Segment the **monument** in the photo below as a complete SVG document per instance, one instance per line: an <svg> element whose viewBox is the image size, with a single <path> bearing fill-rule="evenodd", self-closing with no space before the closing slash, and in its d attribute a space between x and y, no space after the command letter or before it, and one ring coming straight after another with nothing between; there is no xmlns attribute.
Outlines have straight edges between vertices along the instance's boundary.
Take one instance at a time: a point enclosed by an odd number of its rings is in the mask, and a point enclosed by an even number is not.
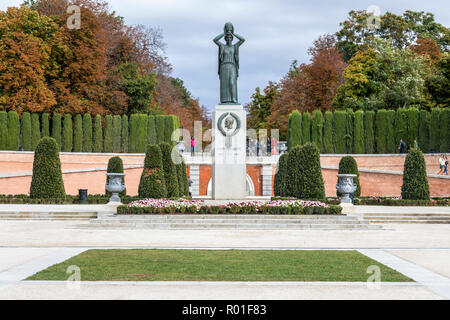
<svg viewBox="0 0 450 320"><path fill-rule="evenodd" d="M246 113L242 105L239 104L238 99L237 80L239 76L239 48L246 40L242 37L234 33L234 26L230 23L225 23L224 32L216 37L213 41L219 47L218 62L218 72L220 80L220 104L216 106L213 116L213 130L212 139L213 147L212 197L216 200L237 200L246 199ZM233 44L234 37L239 41ZM225 43L219 41L224 37Z"/></svg>

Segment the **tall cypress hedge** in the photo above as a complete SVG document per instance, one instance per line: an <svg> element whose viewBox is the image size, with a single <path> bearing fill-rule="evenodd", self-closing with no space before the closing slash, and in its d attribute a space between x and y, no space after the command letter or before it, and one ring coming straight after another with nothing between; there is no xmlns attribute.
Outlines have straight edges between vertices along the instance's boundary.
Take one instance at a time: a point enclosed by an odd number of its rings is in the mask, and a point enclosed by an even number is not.
<svg viewBox="0 0 450 320"><path fill-rule="evenodd" d="M311 139L314 144L318 147L319 151L323 152L324 151L322 142L323 136L323 116L321 111L316 109L313 113L312 118Z"/></svg>
<svg viewBox="0 0 450 320"><path fill-rule="evenodd" d="M406 142L408 146L413 147L414 147L414 140L418 139L419 133L419 110L416 108L409 108L407 111L408 126L407 129L407 140Z"/></svg>
<svg viewBox="0 0 450 320"><path fill-rule="evenodd" d="M155 116L151 115L148 118L148 128L147 143L150 144L156 144L157 142L156 129Z"/></svg>
<svg viewBox="0 0 450 320"><path fill-rule="evenodd" d="M92 152L93 147L93 143L92 122L92 118L90 114L84 114L83 119L83 152Z"/></svg>
<svg viewBox="0 0 450 320"><path fill-rule="evenodd" d="M103 143L103 152L108 153L112 153L113 149L113 117L110 115L106 115L105 118L104 138Z"/></svg>
<svg viewBox="0 0 450 320"><path fill-rule="evenodd" d="M324 151L326 154L330 154L334 153L333 136L333 113L330 111L326 111L324 116L324 120L323 141Z"/></svg>
<svg viewBox="0 0 450 320"><path fill-rule="evenodd" d="M183 187L184 193L185 196L189 196L189 183L187 174L187 170L185 161L183 160L180 166L182 167L183 184L181 185L180 183L180 191L182 186Z"/></svg>
<svg viewBox="0 0 450 320"><path fill-rule="evenodd" d="M288 133L289 131L288 139L287 144L288 142L288 148L289 150L294 147L298 145L301 145L301 137L302 133L301 130L302 118L301 114L298 110L295 110L290 114L289 118Z"/></svg>
<svg viewBox="0 0 450 320"><path fill-rule="evenodd" d="M50 137L50 125L49 114L47 113L43 113L41 119L41 137Z"/></svg>
<svg viewBox="0 0 450 320"><path fill-rule="evenodd" d="M176 129L176 119L173 115L169 115L165 117L165 125L164 132L165 139L164 137L165 142L166 142L172 145L176 142L172 141L172 134Z"/></svg>
<svg viewBox="0 0 450 320"><path fill-rule="evenodd" d="M33 164L33 174L30 189L30 197L33 199L61 199L65 198L65 190L63 180L58 146L55 139L48 137L44 137L39 143L36 149Z"/></svg>
<svg viewBox="0 0 450 320"><path fill-rule="evenodd" d="M450 144L449 140L450 136L449 134L450 130L450 123L449 125L450 117L450 110L449 108L445 108L441 110L440 119L440 152L445 153L450 152Z"/></svg>
<svg viewBox="0 0 450 320"><path fill-rule="evenodd" d="M307 144L293 148L288 155L288 179L287 188L289 195L301 199L309 200L320 199L325 199L325 195L324 182L321 169L320 158L320 152L316 145L312 143L307 143Z"/></svg>
<svg viewBox="0 0 450 320"><path fill-rule="evenodd" d="M148 124L148 115L146 114L140 114L139 117L138 135L137 150L138 153L144 153L146 149L147 144Z"/></svg>
<svg viewBox="0 0 450 320"><path fill-rule="evenodd" d="M440 151L440 121L441 109L437 108L433 108L431 111L430 122L430 129L431 127L430 136L430 151L434 153L436 153Z"/></svg>
<svg viewBox="0 0 450 320"><path fill-rule="evenodd" d="M63 145L62 144L62 122L61 115L59 114L53 114L52 119L52 138L54 138L58 146L58 150L62 150Z"/></svg>
<svg viewBox="0 0 450 320"><path fill-rule="evenodd" d="M127 115L123 115L122 117L122 121L121 146L121 152L124 153L128 153L129 149L129 128L128 117Z"/></svg>
<svg viewBox="0 0 450 320"><path fill-rule="evenodd" d="M422 152L418 149L411 148L409 151L405 161L404 168L403 176L402 193L402 199L407 200L430 200L430 194L425 162L424 157Z"/></svg>
<svg viewBox="0 0 450 320"><path fill-rule="evenodd" d="M355 154L363 154L365 153L364 142L364 112L361 110L359 110L355 112L354 126L354 135L353 144L354 142L353 150Z"/></svg>
<svg viewBox="0 0 450 320"><path fill-rule="evenodd" d="M165 181L167 190L167 196L170 198L175 198L180 196L180 192L177 175L176 168L171 156L172 149L172 145L166 142L159 144L162 154L163 165Z"/></svg>
<svg viewBox="0 0 450 320"><path fill-rule="evenodd" d="M20 120L18 114L14 111L9 111L7 115L7 128L8 128L6 148L8 150L14 151L18 151L20 144Z"/></svg>
<svg viewBox="0 0 450 320"><path fill-rule="evenodd" d="M31 131L31 116L29 112L25 112L22 114L21 125L21 145L24 149L26 151L30 151L32 150Z"/></svg>
<svg viewBox="0 0 450 320"><path fill-rule="evenodd" d="M3 111L0 111L0 150L7 150L8 140L8 116L7 112Z"/></svg>
<svg viewBox="0 0 450 320"><path fill-rule="evenodd" d="M386 144L387 140L386 134L387 132L387 111L383 109L380 109L376 114L375 120L376 148L378 154L386 154L387 152Z"/></svg>
<svg viewBox="0 0 450 320"><path fill-rule="evenodd" d="M40 123L39 114L37 113L33 113L31 117L31 136L32 150L35 151L38 144L41 138Z"/></svg>
<svg viewBox="0 0 450 320"><path fill-rule="evenodd" d="M353 110L349 109L346 113L345 134L346 153L349 154L353 153L353 140L354 132L353 134L354 122L354 114Z"/></svg>
<svg viewBox="0 0 450 320"><path fill-rule="evenodd" d="M365 148L366 154L373 154L375 151L374 130L374 120L375 112L373 111L366 111L364 114L364 118L365 138Z"/></svg>
<svg viewBox="0 0 450 320"><path fill-rule="evenodd" d="M284 153L284 154L280 156L278 164L277 171L274 178L274 192L275 196L279 196L282 197L287 196L289 195L289 191L287 190L288 184L288 153Z"/></svg>
<svg viewBox="0 0 450 320"><path fill-rule="evenodd" d="M113 125L112 129L113 133L113 143L112 148L113 153L120 153L121 151L121 143L122 119L120 115L117 115L113 117Z"/></svg>
<svg viewBox="0 0 450 320"><path fill-rule="evenodd" d="M166 142L164 141L165 137L165 116L161 115L156 115L155 118L156 130L157 142L159 143Z"/></svg>
<svg viewBox="0 0 450 320"><path fill-rule="evenodd" d="M100 115L96 115L95 117L94 124L94 129L93 148L93 152L100 153L103 151L103 134L102 123L102 119Z"/></svg>
<svg viewBox="0 0 450 320"><path fill-rule="evenodd" d="M359 198L361 195L361 189L359 179L359 172L357 164L355 160L352 156L345 156L340 160L338 173L341 174L354 174L358 177L354 178L354 182L357 186L357 189L354 194L354 198ZM342 195L338 193L339 198Z"/></svg>
<svg viewBox="0 0 450 320"><path fill-rule="evenodd" d="M129 141L129 152L131 153L135 153L137 152L138 142L139 122L139 115L137 114L132 114L130 117L130 121L129 126L130 130Z"/></svg>
<svg viewBox="0 0 450 320"><path fill-rule="evenodd" d="M407 110L403 108L401 108L396 111L395 127L396 145L398 146L400 142L400 138L401 139L407 143L407 125L408 119L407 114Z"/></svg>
<svg viewBox="0 0 450 320"><path fill-rule="evenodd" d="M396 113L395 110L388 110L386 115L387 119L386 128L386 152L390 154L392 154L396 153L397 144L395 140L395 117Z"/></svg>
<svg viewBox="0 0 450 320"><path fill-rule="evenodd" d="M429 153L430 149L430 118L429 113L425 110L421 110L419 114L419 138L418 142L419 144L419 148L425 153Z"/></svg>
<svg viewBox="0 0 450 320"><path fill-rule="evenodd" d="M143 198L147 198L158 199L167 197L167 190L165 184L164 172L163 168L162 155L162 151L158 145L148 145L144 162L144 167L143 172L141 176L139 187L139 197Z"/></svg>
<svg viewBox="0 0 450 320"><path fill-rule="evenodd" d="M345 111L336 111L334 115L334 136L335 152L339 154L345 154L347 149L346 146L346 121L347 115Z"/></svg>
<svg viewBox="0 0 450 320"><path fill-rule="evenodd" d="M309 142L311 142L311 120L310 113L308 112L304 112L302 115L302 122L301 127L302 133L301 140L301 144L305 144Z"/></svg>
<svg viewBox="0 0 450 320"><path fill-rule="evenodd" d="M65 114L64 118L63 127L63 152L72 152L73 146L73 125L72 116L69 114Z"/></svg>
<svg viewBox="0 0 450 320"><path fill-rule="evenodd" d="M76 116L75 114L74 125L74 133L73 148L73 152L82 152L83 150L83 123L81 114L77 114Z"/></svg>

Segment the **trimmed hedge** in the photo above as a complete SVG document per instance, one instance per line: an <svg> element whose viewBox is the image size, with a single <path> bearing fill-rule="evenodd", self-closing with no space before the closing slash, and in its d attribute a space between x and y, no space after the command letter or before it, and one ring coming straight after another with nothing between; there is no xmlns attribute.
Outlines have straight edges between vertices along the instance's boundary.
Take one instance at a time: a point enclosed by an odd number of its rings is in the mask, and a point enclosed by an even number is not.
<svg viewBox="0 0 450 320"><path fill-rule="evenodd" d="M93 152L100 153L103 151L103 134L102 123L102 119L100 115L96 115L94 122L94 133L93 148Z"/></svg>
<svg viewBox="0 0 450 320"><path fill-rule="evenodd" d="M450 152L450 122L449 124L450 118L450 110L449 108L445 108L441 110L440 119L440 152L445 153Z"/></svg>
<svg viewBox="0 0 450 320"><path fill-rule="evenodd" d="M313 113L312 118L311 139L311 140L318 148L321 152L324 151L322 142L323 136L323 116L321 111L316 109Z"/></svg>
<svg viewBox="0 0 450 320"><path fill-rule="evenodd" d="M408 125L407 142L406 140L407 145L411 148L414 147L414 140L418 140L419 134L419 109L415 108L409 108L407 111Z"/></svg>
<svg viewBox="0 0 450 320"><path fill-rule="evenodd" d="M147 144L148 126L148 115L144 114L139 114L138 134L137 145L137 150L135 150L139 153L144 153L146 149Z"/></svg>
<svg viewBox="0 0 450 320"><path fill-rule="evenodd" d="M308 112L304 112L302 115L302 122L301 127L302 133L301 140L301 144L305 144L309 142L311 142L311 126L310 113Z"/></svg>
<svg viewBox="0 0 450 320"><path fill-rule="evenodd" d="M22 114L21 125L21 135L22 139L21 144L25 151L30 151L32 150L31 131L31 116L29 112L25 112Z"/></svg>
<svg viewBox="0 0 450 320"><path fill-rule="evenodd" d="M375 112L373 111L368 111L364 113L364 117L365 137L365 148L366 154L372 154L375 152L374 131L374 122Z"/></svg>
<svg viewBox="0 0 450 320"><path fill-rule="evenodd" d="M277 171L274 178L274 192L275 196L281 196L279 197L287 196L288 192L287 187L287 182L288 176L287 172L288 168L288 154L286 153L282 155L281 155L279 159L277 170Z"/></svg>
<svg viewBox="0 0 450 320"><path fill-rule="evenodd" d="M128 153L129 149L129 128L128 117L127 115L123 115L122 118L122 123L121 141L121 152L124 153Z"/></svg>
<svg viewBox="0 0 450 320"><path fill-rule="evenodd" d="M121 151L121 144L122 124L122 120L121 116L117 115L113 117L112 133L113 131L112 148L112 152L115 153L120 153Z"/></svg>
<svg viewBox="0 0 450 320"><path fill-rule="evenodd" d="M333 113L330 111L326 111L324 117L324 122L323 141L324 151L326 154L330 154L334 153L333 134Z"/></svg>
<svg viewBox="0 0 450 320"><path fill-rule="evenodd" d="M165 142L171 144L169 145L173 145L177 143L174 141L172 141L172 135L174 131L178 129L177 126L177 121L175 116L171 115L165 117L165 128L164 130Z"/></svg>
<svg viewBox="0 0 450 320"><path fill-rule="evenodd" d="M301 113L297 110L294 110L290 115L289 117L288 136L287 142L288 146L288 150L290 150L294 147L298 145L301 145L302 141L302 117Z"/></svg>
<svg viewBox="0 0 450 320"><path fill-rule="evenodd" d="M346 153L349 154L353 153L353 136L354 116L354 111L349 109L346 114L345 140L346 148Z"/></svg>
<svg viewBox="0 0 450 320"><path fill-rule="evenodd" d="M58 146L58 150L62 150L62 119L60 114L54 114L52 120L52 138L54 138Z"/></svg>
<svg viewBox="0 0 450 320"><path fill-rule="evenodd" d="M129 152L131 153L135 153L137 152L138 142L139 122L139 115L137 114L132 114L130 117L130 121L129 125L130 129L129 142Z"/></svg>
<svg viewBox="0 0 450 320"><path fill-rule="evenodd" d="M103 145L103 152L108 153L112 153L113 151L113 118L111 115L107 115L105 118L104 136Z"/></svg>
<svg viewBox="0 0 450 320"><path fill-rule="evenodd" d="M162 153L160 147L157 145L148 145L147 148L143 172L141 176L139 187L139 198L147 198L158 199L167 197L167 190L165 184L164 172L163 168L162 157Z"/></svg>
<svg viewBox="0 0 450 320"><path fill-rule="evenodd" d="M72 117L69 113L64 116L64 121L63 126L64 124L63 131L63 151L66 152L72 152L73 146L73 124Z"/></svg>
<svg viewBox="0 0 450 320"><path fill-rule="evenodd" d="M84 114L83 119L83 152L92 152L92 118L90 114Z"/></svg>
<svg viewBox="0 0 450 320"><path fill-rule="evenodd" d="M39 114L35 113L33 113L31 117L31 146L33 151L35 151L38 144L41 138L40 123Z"/></svg>
<svg viewBox="0 0 450 320"><path fill-rule="evenodd" d="M182 178L183 176L182 184L179 185L182 186L184 191L184 195L187 196L189 196L189 183L187 173L187 169L186 164L183 159L183 161L180 165L182 169ZM181 191L181 186L180 189Z"/></svg>
<svg viewBox="0 0 450 320"><path fill-rule="evenodd" d="M359 198L361 195L361 189L359 179L359 172L357 164L354 158L350 156L346 156L341 159L339 165L339 169L338 173L341 174L354 174L358 176L354 179L354 183L357 185L357 189L354 194L354 198ZM342 195L338 193L337 196L341 198Z"/></svg>
<svg viewBox="0 0 450 320"><path fill-rule="evenodd" d="M0 150L7 150L8 142L8 116L7 112L3 111L0 111Z"/></svg>
<svg viewBox="0 0 450 320"><path fill-rule="evenodd" d="M408 124L407 110L402 108L401 108L396 111L395 128L395 138L397 146L399 145L401 138L405 143L409 143L407 141L407 122ZM406 146L409 147L409 145Z"/></svg>
<svg viewBox="0 0 450 320"><path fill-rule="evenodd" d="M386 144L387 140L386 134L387 132L387 111L383 109L380 109L376 114L375 120L376 144L376 149L378 154L386 154L387 152Z"/></svg>
<svg viewBox="0 0 450 320"><path fill-rule="evenodd" d="M403 176L402 195L402 199L407 200L430 200L430 194L425 162L424 157L421 151L417 149L411 148L409 151L405 161L404 168Z"/></svg>
<svg viewBox="0 0 450 320"><path fill-rule="evenodd" d="M321 169L320 160L320 153L318 148L312 143L307 143L307 144L293 148L288 155L288 163L287 196L292 196L298 199L325 199L325 195L324 182Z"/></svg>
<svg viewBox="0 0 450 320"><path fill-rule="evenodd" d="M107 169L107 173L124 173L123 164L123 162L121 158L116 156L109 159ZM126 195L126 188L124 191L120 193L121 198L122 197ZM105 189L105 194L110 197L111 197L111 193L109 192ZM106 186L109 182L109 177L107 177L106 180ZM123 178L123 182L125 185L125 178Z"/></svg>
<svg viewBox="0 0 450 320"><path fill-rule="evenodd" d="M78 152L78 153L83 151L83 123L81 114L77 114L75 117L74 122L74 133L73 148L73 152Z"/></svg>
<svg viewBox="0 0 450 320"><path fill-rule="evenodd" d="M150 144L156 144L157 142L155 116L151 115L148 118L148 128L147 143Z"/></svg>
<svg viewBox="0 0 450 320"><path fill-rule="evenodd" d="M386 128L386 152L390 154L393 154L397 152L397 144L395 140L395 118L396 112L393 110L388 110L386 115L387 119Z"/></svg>
<svg viewBox="0 0 450 320"><path fill-rule="evenodd" d="M43 113L41 119L41 126L42 128L41 133L41 137L50 137L50 123L49 114L45 113Z"/></svg>
<svg viewBox="0 0 450 320"><path fill-rule="evenodd" d="M421 110L419 114L419 148L425 153L429 153L430 149L430 117L429 113L425 110Z"/></svg>
<svg viewBox="0 0 450 320"><path fill-rule="evenodd" d="M335 143L334 141L335 147L335 152L339 154L345 154L347 150L346 145L346 121L347 116L345 111L336 111L334 115L334 133Z"/></svg>
<svg viewBox="0 0 450 320"><path fill-rule="evenodd" d="M8 141L7 146L8 150L16 151L19 149L20 141L20 122L19 117L16 111L9 111L8 114Z"/></svg>
<svg viewBox="0 0 450 320"><path fill-rule="evenodd" d="M355 112L354 127L354 135L353 144L354 142L353 150L355 154L363 154L365 153L364 142L364 112L360 110Z"/></svg>
<svg viewBox="0 0 450 320"><path fill-rule="evenodd" d="M156 132L157 142L158 144L164 142L165 142L165 117L162 115L157 115L155 116Z"/></svg>
<svg viewBox="0 0 450 320"><path fill-rule="evenodd" d="M47 137L44 137L39 143L36 149L33 164L33 173L30 190L30 198L35 199L61 199L65 198L65 191L62 176L61 165L59 155L59 149L55 139Z"/></svg>
<svg viewBox="0 0 450 320"><path fill-rule="evenodd" d="M172 147L169 143L166 142L159 144L162 153L162 157L164 174L165 182L167 190L167 197L171 198L180 197L180 191L177 174L176 168L171 156L172 151Z"/></svg>

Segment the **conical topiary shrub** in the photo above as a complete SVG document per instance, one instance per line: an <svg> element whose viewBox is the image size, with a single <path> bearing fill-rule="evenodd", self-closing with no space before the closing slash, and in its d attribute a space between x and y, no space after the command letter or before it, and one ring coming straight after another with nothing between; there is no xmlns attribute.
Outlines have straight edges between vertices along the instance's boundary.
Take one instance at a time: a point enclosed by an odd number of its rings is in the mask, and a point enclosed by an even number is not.
<svg viewBox="0 0 450 320"><path fill-rule="evenodd" d="M123 160L119 157L118 156L110 158L108 162L107 173L124 173L123 164ZM124 191L120 193L120 196L125 196L126 194L126 188ZM105 191L106 195L111 196L111 193L106 190ZM107 177L106 184L110 183L109 182L109 177ZM125 178L123 178L123 182L125 185Z"/></svg>
<svg viewBox="0 0 450 320"><path fill-rule="evenodd" d="M30 197L33 199L60 199L65 198L65 190L62 176L61 165L59 155L59 148L55 139L48 137L44 137L39 143L36 148L33 166L33 173L30 191Z"/></svg>
<svg viewBox="0 0 450 320"><path fill-rule="evenodd" d="M321 169L319 148L312 143L307 143L307 144L293 148L288 154L287 173L288 177L287 182L287 196L292 196L299 199L310 200L320 200L325 199L325 195L324 182Z"/></svg>
<svg viewBox="0 0 450 320"><path fill-rule="evenodd" d="M430 194L425 162L423 154L420 150L411 148L406 158L404 166L403 178L402 193L402 198L405 200L430 200Z"/></svg>
<svg viewBox="0 0 450 320"><path fill-rule="evenodd" d="M288 154L286 153L282 155L281 156L278 164L277 173L275 174L274 183L274 192L275 196L279 196L281 197L289 195L286 189L287 177L287 168Z"/></svg>
<svg viewBox="0 0 450 320"><path fill-rule="evenodd" d="M185 196L189 196L190 191L189 190L189 183L187 173L186 162L185 164L184 159L181 164L182 168L183 180L183 187Z"/></svg>
<svg viewBox="0 0 450 320"><path fill-rule="evenodd" d="M159 144L162 152L163 167L164 169L164 174L167 191L167 196L170 198L175 198L180 196L178 181L178 178L174 162L172 160L171 154L172 150L172 146L167 142Z"/></svg>
<svg viewBox="0 0 450 320"><path fill-rule="evenodd" d="M359 198L361 195L361 189L359 179L359 172L357 164L355 160L352 156L346 156L341 159L341 160L339 164L339 174L354 174L358 177L354 178L354 182L357 186L357 189L354 194L354 198ZM338 193L339 198L342 195Z"/></svg>
<svg viewBox="0 0 450 320"><path fill-rule="evenodd" d="M185 174L183 174L183 164L181 163L175 165L177 172L178 181L179 189L179 195L180 197L187 196L185 186Z"/></svg>
<svg viewBox="0 0 450 320"><path fill-rule="evenodd" d="M139 189L139 197L144 198L149 198L158 199L167 197L167 190L165 184L164 173L162 159L162 153L160 147L157 145L148 145L147 148L146 155L144 163L144 169L140 180Z"/></svg>

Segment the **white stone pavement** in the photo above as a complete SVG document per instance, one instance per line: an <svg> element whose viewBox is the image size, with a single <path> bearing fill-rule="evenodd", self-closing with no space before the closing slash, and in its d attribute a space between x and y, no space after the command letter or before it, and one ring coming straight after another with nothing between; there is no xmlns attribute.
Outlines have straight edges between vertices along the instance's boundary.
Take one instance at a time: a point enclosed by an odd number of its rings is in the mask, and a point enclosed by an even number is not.
<svg viewBox="0 0 450 320"><path fill-rule="evenodd" d="M0 299L282 299L450 299L450 225L384 225L390 230L364 231L324 231L316 230L294 231L290 230L264 231L212 230L206 231L156 230L97 230L76 228L79 222L54 222L0 221ZM91 248L112 248L181 248L228 249L356 249L372 258L393 268L414 279L417 283L384 283L378 288L368 287L366 283L248 283L148 282L142 283L92 282L84 283L79 287L67 286L66 282L37 282L21 281L36 272Z"/></svg>

